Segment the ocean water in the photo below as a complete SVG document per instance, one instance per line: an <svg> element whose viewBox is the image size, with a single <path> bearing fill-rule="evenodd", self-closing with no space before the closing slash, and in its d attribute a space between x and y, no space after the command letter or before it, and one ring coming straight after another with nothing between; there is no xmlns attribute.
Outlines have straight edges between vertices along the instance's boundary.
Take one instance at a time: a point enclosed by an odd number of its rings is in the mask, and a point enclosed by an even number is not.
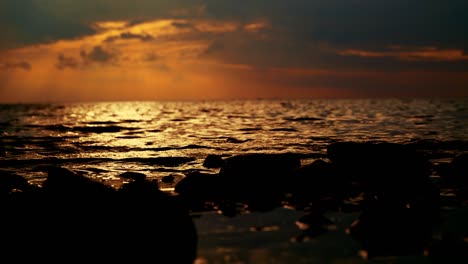
<svg viewBox="0 0 468 264"><path fill-rule="evenodd" d="M111 185L119 185L119 174L126 171L144 172L148 178L158 178L172 174L178 176L190 170L207 170L201 165L208 154L228 156L244 153L300 153L315 158L325 154L327 145L336 141L381 141L407 143L423 140L442 142L468 140L468 99L390 99L380 100L365 99L361 100L255 100L179 102L111 102L55 104L0 104L0 132L4 153L0 160L2 169L11 170L39 184L43 176L34 169L40 165L52 162L88 173ZM163 157L180 157L187 158L165 164Z"/></svg>
<svg viewBox="0 0 468 264"><path fill-rule="evenodd" d="M26 178L32 183L40 185L47 175L42 168L48 165L60 165L117 188L126 180L118 176L128 171L145 173L149 179L159 180L171 174L176 179L174 183L160 185L163 190L170 192L178 181L190 171L219 172L203 167L203 162L209 153L226 157L247 153L295 153L302 154L304 164L325 156L327 146L331 143L341 141L381 141L408 144L418 144L423 148L429 148L434 161L450 161L455 154L468 150L468 99L437 99L366 99L288 100L251 100L176 102L163 101L151 102L113 102L38 104L0 104L0 169L13 172ZM360 263L361 259L355 254L360 246L343 233L333 232L318 243L296 245L291 248L290 236L296 229L294 222L302 213L280 208L265 214L260 213L229 219L211 212L195 220L200 236L200 256L196 263ZM331 215L344 227L350 224L355 216L345 215ZM268 232L251 232L251 225L269 226Z"/></svg>

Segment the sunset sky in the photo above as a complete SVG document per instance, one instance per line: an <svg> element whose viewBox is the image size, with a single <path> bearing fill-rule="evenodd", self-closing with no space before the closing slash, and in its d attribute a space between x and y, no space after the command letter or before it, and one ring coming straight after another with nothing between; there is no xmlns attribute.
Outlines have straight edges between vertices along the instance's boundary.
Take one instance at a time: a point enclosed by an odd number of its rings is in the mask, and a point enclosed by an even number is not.
<svg viewBox="0 0 468 264"><path fill-rule="evenodd" d="M0 5L0 102L38 102L140 100L196 100L262 98L320 98L349 97L468 96L468 0L257 0L248 1L232 0L1 0Z"/></svg>

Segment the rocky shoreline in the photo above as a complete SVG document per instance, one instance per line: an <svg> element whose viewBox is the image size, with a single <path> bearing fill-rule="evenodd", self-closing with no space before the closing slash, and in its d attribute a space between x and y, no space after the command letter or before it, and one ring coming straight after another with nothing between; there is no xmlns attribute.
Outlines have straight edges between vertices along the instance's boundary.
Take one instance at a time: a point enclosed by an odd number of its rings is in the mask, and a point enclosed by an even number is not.
<svg viewBox="0 0 468 264"><path fill-rule="evenodd" d="M127 182L116 189L61 166L46 166L47 178L42 186L33 185L24 178L8 171L0 171L0 191L3 216L2 221L4 253L1 258L20 260L63 260L63 256L70 256L83 261L93 259L107 261L127 260L135 262L144 262L149 259L172 259L171 263L193 263L196 257L198 236L191 217L194 212L216 211L227 217L255 211L264 212L279 207L286 207L306 212L305 216L297 220L303 224L303 234L298 240L321 236L333 222L324 216L327 211L359 212L359 218L347 228L347 233L361 244L363 256L368 259L381 256L426 255L436 263L443 263L448 257L468 261L468 228L463 224L457 233L439 229L448 221L446 212L467 208L468 202L468 153L460 152L448 163L431 163L431 156L412 145L381 142L339 142L328 145L326 157L315 159L311 164L301 165L302 154L245 154L225 158L217 155L208 155L203 165L207 168L219 168L219 173L191 172L178 182L168 176L158 181L148 180L144 174L133 172L122 174ZM160 184L174 184L174 193L170 194L160 191Z"/></svg>

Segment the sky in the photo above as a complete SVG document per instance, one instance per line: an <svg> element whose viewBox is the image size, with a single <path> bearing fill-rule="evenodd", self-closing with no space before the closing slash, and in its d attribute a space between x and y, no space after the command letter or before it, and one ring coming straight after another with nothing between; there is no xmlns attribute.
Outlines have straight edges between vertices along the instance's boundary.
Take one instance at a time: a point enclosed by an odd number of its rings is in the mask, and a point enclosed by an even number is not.
<svg viewBox="0 0 468 264"><path fill-rule="evenodd" d="M468 0L254 0L250 1L224 0L1 0L0 5L0 103L147 100L199 100L277 98L341 98L386 97L468 97Z"/></svg>

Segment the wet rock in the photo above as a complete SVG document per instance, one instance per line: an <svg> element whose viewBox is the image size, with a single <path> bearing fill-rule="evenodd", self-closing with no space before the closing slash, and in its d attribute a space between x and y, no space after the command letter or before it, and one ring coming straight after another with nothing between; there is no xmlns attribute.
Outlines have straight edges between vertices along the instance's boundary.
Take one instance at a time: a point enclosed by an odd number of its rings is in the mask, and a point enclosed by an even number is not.
<svg viewBox="0 0 468 264"><path fill-rule="evenodd" d="M48 176L41 191L2 206L2 216L0 222L2 233L0 240L3 246L0 261L7 262L14 260L18 262L27 262L33 255L36 262L63 262L63 256L73 256L74 261L86 263L91 259L100 262L114 262L145 263L149 261L159 262L170 258L172 263L181 263L192 264L196 256L197 236L194 224L185 205L176 197L163 196L156 183L143 180L135 180L125 185L118 190L113 189L68 169L59 167L49 167Z"/></svg>
<svg viewBox="0 0 468 264"><path fill-rule="evenodd" d="M4 145L2 141L0 139L0 157L6 157L6 150Z"/></svg>
<svg viewBox="0 0 468 264"><path fill-rule="evenodd" d="M468 189L468 153L463 153L458 155L452 160L451 164L453 171L454 176L456 179L458 185L459 183L459 186L467 187Z"/></svg>
<svg viewBox="0 0 468 264"><path fill-rule="evenodd" d="M352 189L350 185L340 174L336 173L336 170L332 163L319 159L310 164L303 166L294 172L286 184L290 186L289 189L291 193L291 202L296 203L301 203L306 204L311 202L315 202L326 197L333 197L342 199L351 195L346 193L351 193Z"/></svg>
<svg viewBox="0 0 468 264"><path fill-rule="evenodd" d="M11 192L18 191L26 191L32 188L32 184L31 186L28 181L23 177L15 174L8 171L4 171L0 170L0 195L5 196L9 195Z"/></svg>
<svg viewBox="0 0 468 264"><path fill-rule="evenodd" d="M45 192L49 195L58 195L64 198L66 197L74 199L93 198L100 197L105 198L109 195L113 194L115 191L112 187L108 186L79 174L76 172L65 168L52 166L47 168L48 174L47 178L44 182L43 187Z"/></svg>
<svg viewBox="0 0 468 264"><path fill-rule="evenodd" d="M306 241L326 233L328 230L332 230L336 229L336 225L328 218L324 216L324 212L320 210L311 212L310 212L300 218L296 221L296 225L301 231L301 233L293 238L293 242L301 242Z"/></svg>
<svg viewBox="0 0 468 264"><path fill-rule="evenodd" d="M134 180L141 181L146 179L146 175L144 173L134 172L125 172L119 175L119 176L126 179L130 179Z"/></svg>
<svg viewBox="0 0 468 264"><path fill-rule="evenodd" d="M232 195L232 199L250 204L251 208L262 209L271 208L276 206L280 203L284 196L286 189L285 181L287 181L293 172L300 167L300 156L292 154L244 154L225 159L225 163L220 170L219 176L232 191L225 190Z"/></svg>
<svg viewBox="0 0 468 264"><path fill-rule="evenodd" d="M189 173L181 180L175 185L174 191L180 195L189 205L192 209L197 211L205 209L205 203L210 202L219 201L221 196L222 191L226 188L218 174L208 174L196 171Z"/></svg>
<svg viewBox="0 0 468 264"><path fill-rule="evenodd" d="M439 176L441 180L441 184L445 186L453 186L457 184L456 178L453 174L453 169L451 164L446 162L442 162L444 163L438 163L433 166L433 170L437 176Z"/></svg>
<svg viewBox="0 0 468 264"><path fill-rule="evenodd" d="M175 176L173 175L168 175L163 177L162 177L161 181L164 183L169 184L174 183L175 179Z"/></svg>
<svg viewBox="0 0 468 264"><path fill-rule="evenodd" d="M341 176L348 179L359 187L365 192L371 192L384 195L393 194L411 197L414 189L418 189L421 184L426 184L431 174L431 169L432 165L424 155L407 146L393 143L357 142L338 142L330 145L327 150L327 154Z"/></svg>
<svg viewBox="0 0 468 264"><path fill-rule="evenodd" d="M271 184L273 185L278 184L292 174L292 172L300 167L300 160L299 156L292 154L247 154L230 157L226 159L224 164L221 168L219 175L224 178L232 180L233 183L237 183L243 185L248 188L247 186L261 184L259 185L267 184Z"/></svg>
<svg viewBox="0 0 468 264"><path fill-rule="evenodd" d="M140 179L136 180L123 184L118 190L118 194L124 199L135 199L142 200L145 202L149 202L143 199L147 199L153 202L153 199L157 199L165 195L159 188L158 184L154 181L149 181L144 179L138 178Z"/></svg>
<svg viewBox="0 0 468 264"><path fill-rule="evenodd" d="M350 236L359 241L367 258L371 258L383 256L399 256L423 254L429 245L432 239L432 232L435 220L433 218L435 211L428 210L427 205L413 204L401 205L392 201L382 201L377 197L368 197L366 201L366 205L359 217L346 231Z"/></svg>
<svg viewBox="0 0 468 264"><path fill-rule="evenodd" d="M449 238L443 238L443 239L433 242L427 251L427 255L431 261L431 263L438 264L443 264L447 263L456 264L463 264L468 263L468 239L465 240Z"/></svg>
<svg viewBox="0 0 468 264"><path fill-rule="evenodd" d="M210 154L205 159L203 163L203 166L207 168L219 168L223 166L224 162L224 161L221 156Z"/></svg>

